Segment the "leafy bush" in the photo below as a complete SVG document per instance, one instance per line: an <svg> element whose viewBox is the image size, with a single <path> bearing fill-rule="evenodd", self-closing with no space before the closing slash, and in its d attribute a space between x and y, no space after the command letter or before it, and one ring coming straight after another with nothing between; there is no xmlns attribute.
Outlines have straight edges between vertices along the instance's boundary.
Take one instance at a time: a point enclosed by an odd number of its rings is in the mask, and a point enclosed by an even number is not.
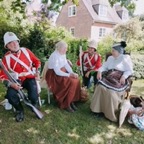
<svg viewBox="0 0 144 144"><path fill-rule="evenodd" d="M82 50L85 51L87 48L87 40L85 39L73 39L68 42L69 46L67 54L67 58L73 63L73 70L76 72L78 72L78 68L76 64L77 59L78 61L79 55L80 46L82 46Z"/></svg>
<svg viewBox="0 0 144 144"><path fill-rule="evenodd" d="M131 54L131 58L133 63L134 71L134 76L139 79L140 79L144 78L144 53L140 52L142 53L133 53Z"/></svg>
<svg viewBox="0 0 144 144"><path fill-rule="evenodd" d="M107 53L111 52L112 44L113 46L114 41L113 37L110 35L109 35L105 37L99 42L97 50L100 55L102 56L102 60L105 61L106 55Z"/></svg>

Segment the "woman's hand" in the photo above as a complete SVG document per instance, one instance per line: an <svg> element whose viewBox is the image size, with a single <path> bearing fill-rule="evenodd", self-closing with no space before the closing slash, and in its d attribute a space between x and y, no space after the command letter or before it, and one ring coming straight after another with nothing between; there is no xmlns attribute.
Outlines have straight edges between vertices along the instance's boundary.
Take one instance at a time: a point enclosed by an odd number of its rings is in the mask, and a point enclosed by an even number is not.
<svg viewBox="0 0 144 144"><path fill-rule="evenodd" d="M18 90L22 89L21 85L15 83L11 83L10 87L15 88L13 89Z"/></svg>
<svg viewBox="0 0 144 144"><path fill-rule="evenodd" d="M124 85L126 81L125 77L123 75L120 80L120 83Z"/></svg>
<svg viewBox="0 0 144 144"><path fill-rule="evenodd" d="M133 115L131 114L136 114L136 111L134 110L129 110L128 113L129 116Z"/></svg>
<svg viewBox="0 0 144 144"><path fill-rule="evenodd" d="M78 79L76 78L78 78L78 74L74 73L72 73L71 72L70 77Z"/></svg>
<svg viewBox="0 0 144 144"><path fill-rule="evenodd" d="M144 109L142 109L138 111L137 114L138 116L142 116L144 112Z"/></svg>
<svg viewBox="0 0 144 144"><path fill-rule="evenodd" d="M102 79L102 73L98 71L97 75L97 79L100 80Z"/></svg>
<svg viewBox="0 0 144 144"><path fill-rule="evenodd" d="M137 111L135 110L129 110L128 114L130 115L135 114L139 116L141 116L144 112L144 110L142 109L141 109Z"/></svg>

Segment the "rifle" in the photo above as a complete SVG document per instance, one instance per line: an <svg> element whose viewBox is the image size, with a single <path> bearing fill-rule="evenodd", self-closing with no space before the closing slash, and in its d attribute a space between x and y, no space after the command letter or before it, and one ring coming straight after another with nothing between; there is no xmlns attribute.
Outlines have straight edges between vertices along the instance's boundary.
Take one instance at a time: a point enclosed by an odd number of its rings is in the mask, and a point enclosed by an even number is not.
<svg viewBox="0 0 144 144"><path fill-rule="evenodd" d="M43 118L43 114L35 107L30 103L27 97L23 91L22 89L18 90L17 90L19 98L22 99L25 104L30 107L39 119L42 119ZM5 66L0 58L0 67L4 72L7 76L10 81L10 82L15 83L19 85L21 85L17 82L18 81L14 79L8 71L9 70L6 70Z"/></svg>
<svg viewBox="0 0 144 144"><path fill-rule="evenodd" d="M82 46L80 46L79 53L80 65L80 69L82 77L84 75L83 72L83 65L82 54L83 54L82 50Z"/></svg>

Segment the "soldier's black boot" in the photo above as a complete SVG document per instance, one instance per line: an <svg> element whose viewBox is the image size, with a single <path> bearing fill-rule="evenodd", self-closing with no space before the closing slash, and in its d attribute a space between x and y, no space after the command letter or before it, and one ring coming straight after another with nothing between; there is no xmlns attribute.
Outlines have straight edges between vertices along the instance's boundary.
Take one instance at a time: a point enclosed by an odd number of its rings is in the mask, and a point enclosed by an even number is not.
<svg viewBox="0 0 144 144"><path fill-rule="evenodd" d="M24 111L22 106L20 102L19 103L14 105L14 106L16 110L15 120L18 122L22 122L24 119Z"/></svg>
<svg viewBox="0 0 144 144"><path fill-rule="evenodd" d="M24 119L24 112L22 111L16 111L16 117L15 118L17 122L22 122Z"/></svg>

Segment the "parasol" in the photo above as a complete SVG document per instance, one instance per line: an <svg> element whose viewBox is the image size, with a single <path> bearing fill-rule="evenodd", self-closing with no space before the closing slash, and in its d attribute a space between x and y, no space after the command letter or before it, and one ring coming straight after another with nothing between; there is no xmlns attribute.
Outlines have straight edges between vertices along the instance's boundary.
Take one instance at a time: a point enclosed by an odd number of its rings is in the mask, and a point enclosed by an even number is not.
<svg viewBox="0 0 144 144"><path fill-rule="evenodd" d="M124 99L124 100L121 104L121 108L119 118L119 127L121 127L126 117L131 106L130 99Z"/></svg>

